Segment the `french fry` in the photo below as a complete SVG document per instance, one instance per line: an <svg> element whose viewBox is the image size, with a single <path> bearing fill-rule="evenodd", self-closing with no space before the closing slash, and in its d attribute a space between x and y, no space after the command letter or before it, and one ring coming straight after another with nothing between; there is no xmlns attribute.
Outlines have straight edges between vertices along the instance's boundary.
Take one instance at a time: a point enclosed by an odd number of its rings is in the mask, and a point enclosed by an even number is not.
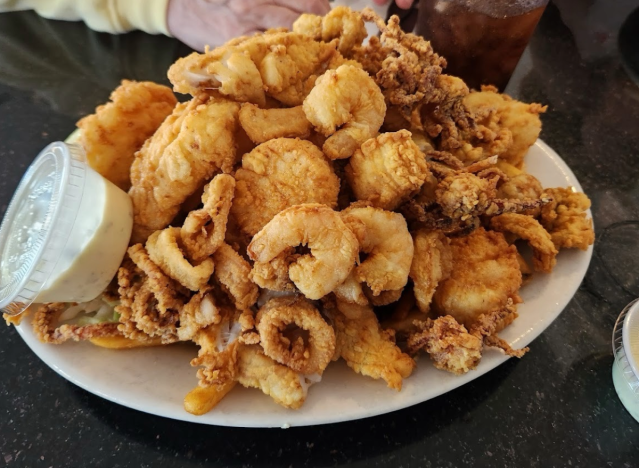
<svg viewBox="0 0 639 468"><path fill-rule="evenodd" d="M91 343L97 346L112 349L128 349L142 347L158 346L162 345L160 338L156 338L149 340L141 341L128 338L121 336L109 336L105 337L98 337L89 339Z"/></svg>
<svg viewBox="0 0 639 468"><path fill-rule="evenodd" d="M184 407L187 412L196 415L202 415L208 412L218 404L231 389L235 386L236 382L234 381L229 381L223 384L206 387L197 386L186 395L184 399Z"/></svg>

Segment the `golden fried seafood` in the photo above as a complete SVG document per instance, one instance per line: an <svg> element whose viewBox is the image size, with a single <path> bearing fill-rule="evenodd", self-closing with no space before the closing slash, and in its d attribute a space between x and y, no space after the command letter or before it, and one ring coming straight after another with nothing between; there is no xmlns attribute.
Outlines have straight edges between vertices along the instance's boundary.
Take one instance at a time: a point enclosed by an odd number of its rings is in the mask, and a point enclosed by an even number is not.
<svg viewBox="0 0 639 468"><path fill-rule="evenodd" d="M496 310L480 315L470 328L470 333L473 335L483 339L484 345L501 349L506 355L521 358L530 348L514 349L505 341L500 338L497 333L512 323L518 316L517 310L513 300L509 299L504 306Z"/></svg>
<svg viewBox="0 0 639 468"><path fill-rule="evenodd" d="M242 310L247 309L253 305L257 300L259 293L258 287L250 280L251 265L238 253L232 247L223 242L213 255L213 260L215 264L214 277L221 286L231 297L237 309Z"/></svg>
<svg viewBox="0 0 639 468"><path fill-rule="evenodd" d="M279 138L260 145L242 158L242 167L236 171L236 193L230 213L244 233L254 235L261 229L279 212L294 205L308 203L322 203L332 208L336 206L339 189L339 180L333 171L329 162L316 146L306 140Z"/></svg>
<svg viewBox="0 0 639 468"><path fill-rule="evenodd" d="M298 106L290 108L283 108L261 109L256 105L248 103L243 103L239 112L239 120L242 127L252 142L259 144L277 138L305 138L309 136L311 132L311 125L304 113L302 106Z"/></svg>
<svg viewBox="0 0 639 468"><path fill-rule="evenodd" d="M430 310L430 305L436 289L440 282L448 278L452 270L452 253L450 247L450 240L439 231L430 231L422 229L413 234L414 246L414 253L409 275L414 285L413 290L418 308L421 312L426 313Z"/></svg>
<svg viewBox="0 0 639 468"><path fill-rule="evenodd" d="M364 70L348 64L339 66L336 70L329 70L318 79L314 87L304 101L303 108L307 118L318 132L329 137L323 145L323 151L330 159L342 159L350 157L365 141L375 136L382 124L386 110L383 96L379 88L374 81Z"/></svg>
<svg viewBox="0 0 639 468"><path fill-rule="evenodd" d="M338 46L338 51L344 55L349 54L354 47L360 45L367 35L365 25L360 13L343 6L337 6L331 10L328 14L323 17L311 14L302 14L293 24L293 32L304 34L311 37L315 40L329 42L334 39L339 39Z"/></svg>
<svg viewBox="0 0 639 468"><path fill-rule="evenodd" d="M250 258L258 264L270 262L290 247L305 245L310 249L310 253L302 255L288 266L289 277L297 287L308 299L317 300L329 293L344 281L354 266L359 248L357 238L344 223L339 214L325 205L317 204L304 204L291 207L277 214L261 231L256 234L247 249Z"/></svg>
<svg viewBox="0 0 639 468"><path fill-rule="evenodd" d="M558 252L553 243L550 235L537 220L530 216L514 213L506 213L492 218L490 222L492 228L497 231L504 232L509 232L516 235L517 237L528 241L533 253L533 265L535 270L550 273L556 264L556 256Z"/></svg>
<svg viewBox="0 0 639 468"><path fill-rule="evenodd" d="M257 262L254 265L248 277L262 288L272 291L285 292L293 292L297 289L289 277L289 266L300 257L296 254L294 248L288 248L276 256L270 261L265 263Z"/></svg>
<svg viewBox="0 0 639 468"><path fill-rule="evenodd" d="M342 302L358 304L363 306L369 303L368 299L363 290L362 285L358 280L354 268L344 282L336 287L333 291L336 298Z"/></svg>
<svg viewBox="0 0 639 468"><path fill-rule="evenodd" d="M205 187L202 197L203 208L196 210L190 211L186 218L180 231L180 237L189 259L195 262L201 262L212 255L224 242L227 223L235 188L235 180L232 176L225 174L219 174Z"/></svg>
<svg viewBox="0 0 639 468"><path fill-rule="evenodd" d="M32 319L32 325L35 335L41 342L53 344L60 344L68 340L79 341L105 337L120 336L117 322L85 323L63 323L78 314L87 312L91 313L100 312L97 308L108 307L113 317L113 308L99 298L89 303L74 305L67 303L55 303L43 304L38 307ZM70 317L64 317L70 313L74 315Z"/></svg>
<svg viewBox="0 0 639 468"><path fill-rule="evenodd" d="M555 188L546 190L547 194L552 197L552 201L542 208L540 220L545 229L550 233L553 242L558 249L565 248L578 248L582 250L587 250L589 245L593 244L595 239L592 219L587 218L587 211L590 207L591 203L588 197L583 193L577 192L570 188Z"/></svg>
<svg viewBox="0 0 639 468"><path fill-rule="evenodd" d="M498 154L500 158L517 167L521 167L525 155L529 147L535 143L541 131L541 121L538 115L546 111L546 107L536 103L528 104L517 101L504 94L499 94L496 88L489 86L484 86L481 91L468 94L464 99L464 104L474 113L487 115L492 113L497 121L500 128L504 128L510 132L512 137L512 143L502 151L490 154Z"/></svg>
<svg viewBox="0 0 639 468"><path fill-rule="evenodd" d="M483 342L481 338L469 333L464 325L457 322L453 317L446 315L433 320L417 321L416 325L420 330L409 337L407 343L410 354L414 354L422 348L431 358L435 367L455 374L461 375L477 367L482 357Z"/></svg>
<svg viewBox="0 0 639 468"><path fill-rule="evenodd" d="M147 139L152 136L166 117L170 115L176 105L177 101L170 88L151 82L139 82L123 80L120 86L111 93L110 102L96 108L95 114L84 117L76 124L81 130L81 142L86 152L87 160L90 166L106 178L124 190L128 190L131 184L129 173L135 154Z"/></svg>
<svg viewBox="0 0 639 468"><path fill-rule="evenodd" d="M187 103L178 105L171 116L167 118L153 136L147 140L141 150L137 153L131 169L131 178L132 186L129 192L133 202L134 215L133 242L143 242L152 232L166 227L178 212L181 204L217 171L231 172L235 161L235 146L234 135L239 104L214 98L198 97Z"/></svg>
<svg viewBox="0 0 639 468"><path fill-rule="evenodd" d="M331 62L338 54L335 43L318 42L303 34L283 32L276 32L268 34L259 34L236 43L218 47L203 54L194 53L175 62L167 72L175 91L195 96L204 91L215 90L239 102L251 102L263 106L264 92L289 106L296 106L301 104L317 77L324 72Z"/></svg>
<svg viewBox="0 0 639 468"><path fill-rule="evenodd" d="M189 302L179 311L179 321L180 325L177 331L178 337L180 341L192 340L200 330L214 324L219 324L222 320L222 312L215 303L213 296L208 288L204 288L196 294L190 298Z"/></svg>
<svg viewBox="0 0 639 468"><path fill-rule="evenodd" d="M355 269L355 277L357 281L364 282L371 288L373 295L377 296L383 291L400 290L406 285L414 251L412 239L405 220L402 215L377 208L352 206L341 212L342 218L346 224L355 234L359 243L359 250L368 256Z"/></svg>
<svg viewBox="0 0 639 468"><path fill-rule="evenodd" d="M415 362L398 348L393 341L389 332L382 330L373 309L369 306L362 306L344 303L337 301L337 307L338 311L333 318L336 332L336 356L344 359L348 366L358 373L377 379L383 379L389 387L399 391L402 386L402 380L411 374L415 366Z"/></svg>
<svg viewBox="0 0 639 468"><path fill-rule="evenodd" d="M184 250L181 244L180 232L180 228L174 227L170 227L160 231L154 232L148 239L145 246L151 260L162 269L165 274L179 283L192 291L198 291L204 287L213 273L214 269L214 263L212 259L206 258L198 263L191 263L185 256Z"/></svg>
<svg viewBox="0 0 639 468"><path fill-rule="evenodd" d="M522 280L518 262L516 246L508 244L501 233L478 228L466 237L452 238L450 244L453 261L451 276L439 284L434 295L434 302L439 313L443 315L450 315L468 328L482 314L504 307L509 299L515 298L519 301L518 293Z"/></svg>
<svg viewBox="0 0 639 468"><path fill-rule="evenodd" d="M364 142L349 160L349 164L346 168L346 177L357 199L370 202L373 206L387 210L394 210L403 202L417 193L430 173L424 155L411 138L411 132L404 130L392 133L385 133Z"/></svg>
<svg viewBox="0 0 639 468"><path fill-rule="evenodd" d="M265 355L261 348L255 344L251 346L240 346L238 353L238 362L237 380L242 386L260 389L264 394L268 395L277 403L287 408L296 409L300 408L306 399L309 384L306 381L304 376L297 373L288 367L277 363L272 359Z"/></svg>
<svg viewBox="0 0 639 468"><path fill-rule="evenodd" d="M304 374L322 374L335 352L335 333L332 327L326 323L319 312L308 300L295 296L272 299L259 309L256 321L261 344L265 354L276 361L287 366L297 372Z"/></svg>

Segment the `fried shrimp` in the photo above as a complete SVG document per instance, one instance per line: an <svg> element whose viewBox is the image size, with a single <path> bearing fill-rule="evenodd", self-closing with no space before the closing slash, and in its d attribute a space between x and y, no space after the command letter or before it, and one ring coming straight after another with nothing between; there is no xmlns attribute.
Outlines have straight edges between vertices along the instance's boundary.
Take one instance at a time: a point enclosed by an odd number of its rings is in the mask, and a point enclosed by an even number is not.
<svg viewBox="0 0 639 468"><path fill-rule="evenodd" d="M220 284L223 290L227 292L232 299L237 309L244 310L252 306L257 300L259 293L258 287L248 278L251 271L251 265L228 244L222 243L213 255L213 260L215 264L214 277Z"/></svg>
<svg viewBox="0 0 639 468"><path fill-rule="evenodd" d="M329 70L317 80L315 86L304 101L303 108L307 118L317 131L329 137L323 145L323 151L330 159L342 159L350 157L360 145L370 138L374 137L383 123L386 107L382 93L371 77L363 70L351 65L341 65L335 70Z"/></svg>
<svg viewBox="0 0 639 468"><path fill-rule="evenodd" d="M222 320L222 311L217 306L209 288L204 288L192 297L179 313L179 319L180 325L177 331L179 340L184 341L193 339L198 331L213 324L219 324Z"/></svg>
<svg viewBox="0 0 639 468"><path fill-rule="evenodd" d="M235 180L232 176L225 174L219 174L205 187L202 197L203 208L189 212L180 231L180 236L188 257L195 262L200 262L211 256L224 241L227 223L235 188Z"/></svg>
<svg viewBox="0 0 639 468"><path fill-rule="evenodd" d="M415 362L398 348L393 341L389 332L382 330L372 307L344 303L338 300L337 305L338 312L334 316L336 335L336 356L344 359L348 366L356 372L374 379L383 379L389 387L399 391L402 386L402 380L411 374L415 366Z"/></svg>
<svg viewBox="0 0 639 468"><path fill-rule="evenodd" d="M322 203L332 208L336 207L340 183L329 162L318 148L308 141L296 139L279 138L260 145L242 158L242 167L235 173L236 183L235 197L231 210L231 214L243 232L252 236L265 226L276 214L293 205L308 203Z"/></svg>
<svg viewBox="0 0 639 468"><path fill-rule="evenodd" d="M288 271L290 278L297 287L308 299L317 300L329 293L345 280L355 264L359 246L357 238L344 223L339 214L325 205L317 204L304 204L291 207L277 214L261 231L256 234L247 249L250 258L258 264L270 262L289 247L305 245L310 249L310 253L302 255L290 264Z"/></svg>
<svg viewBox="0 0 639 468"><path fill-rule="evenodd" d="M303 377L288 367L278 363L264 354L260 347L256 345L240 347L238 351L237 372L237 381L245 387L259 388L264 394L268 395L277 403L286 408L295 409L300 408L306 399L308 386Z"/></svg>
<svg viewBox="0 0 639 468"><path fill-rule="evenodd" d="M159 266L166 275L173 279L192 291L198 291L204 287L213 273L214 269L214 263L210 258L206 258L198 264L192 264L185 257L183 248L180 237L180 228L174 227L170 227L161 231L157 231L150 236L146 243L146 248L151 259L155 264Z"/></svg>
<svg viewBox="0 0 639 468"><path fill-rule="evenodd" d="M371 288L373 295L377 296L383 291L399 290L406 285L414 251L413 242L405 220L402 215L377 208L353 206L341 212L342 218L346 224L355 234L359 243L359 249L367 254L367 258L355 268L355 278L360 282L364 282Z"/></svg>
<svg viewBox="0 0 639 468"><path fill-rule="evenodd" d="M304 113L302 106L298 106L290 108L285 108L261 109L256 105L248 103L244 103L240 109L239 114L239 120L242 127L248 136L254 143L259 144L277 138L293 138L297 137L301 138L305 138L309 136L311 131L311 125Z"/></svg>
<svg viewBox="0 0 639 468"><path fill-rule="evenodd" d="M522 279L518 261L516 247L507 243L502 233L489 231L479 228L466 237L453 238L450 243L453 261L452 273L449 278L441 282L435 291L434 300L438 312L442 315L450 315L468 328L482 314L504 307L510 299L520 300L517 294L521 285Z"/></svg>
<svg viewBox="0 0 639 468"><path fill-rule="evenodd" d="M535 218L521 214L511 213L506 213L492 218L490 222L492 228L497 231L514 233L517 237L528 241L533 251L533 265L535 270L550 273L556 263L556 256L558 252L553 243L551 236Z"/></svg>
<svg viewBox="0 0 639 468"><path fill-rule="evenodd" d="M438 284L450 276L452 269L452 256L449 239L439 231L420 230L414 234L414 251L413 260L410 269L410 277L415 285L413 289L417 306L421 312L426 313L430 310L430 305Z"/></svg>
<svg viewBox="0 0 639 468"><path fill-rule="evenodd" d="M393 210L409 198L417 193L430 173L424 155L411 138L411 133L407 129L392 133L384 133L363 143L360 149L357 149L349 161L346 171L347 179L357 199L370 202L373 206L387 210Z"/></svg>
<svg viewBox="0 0 639 468"><path fill-rule="evenodd" d="M216 171L231 172L235 163L235 155L236 145L234 136L239 105L219 98L201 96L176 107L172 115L167 118L153 136L144 143L131 167L131 188L129 192L133 203L134 217L133 242L144 242L152 232L164 228L171 222L178 212L182 203L212 177Z"/></svg>
<svg viewBox="0 0 639 468"><path fill-rule="evenodd" d="M167 72L175 91L195 96L201 93L216 90L234 100L241 102L251 102L264 106L264 92L289 106L296 106L301 104L317 76L324 72L337 53L336 43L318 42L303 34L284 32L263 33L234 43L218 47L203 54L194 53L175 62Z"/></svg>
<svg viewBox="0 0 639 468"><path fill-rule="evenodd" d="M338 46L338 51L344 55L348 55L355 46L359 46L366 37L367 33L364 22L360 13L343 6L337 6L331 10L328 14L323 17L310 14L302 14L293 24L293 31L310 36L315 40L329 42L334 39L339 39Z"/></svg>
<svg viewBox="0 0 639 468"><path fill-rule="evenodd" d="M141 148L145 140L153 135L164 119L171 113L177 102L170 88L151 82L139 82L123 80L119 87L112 92L110 98L111 102L98 107L94 114L82 118L76 125L81 129L81 142L86 151L88 164L106 178L124 190L128 190L131 184L129 174L135 153Z"/></svg>
<svg viewBox="0 0 639 468"><path fill-rule="evenodd" d="M295 296L272 299L260 308L256 320L261 344L266 355L278 362L287 366L297 372L304 374L321 374L329 363L335 351L335 334L333 328L327 324L318 311L308 300ZM308 334L308 338L304 339L303 334Z"/></svg>
<svg viewBox="0 0 639 468"><path fill-rule="evenodd" d="M542 208L540 222L550 234L553 242L558 249L565 248L578 248L582 250L587 250L589 245L594 243L594 231L591 219L587 218L586 212L590 207L591 203L589 199L584 193L576 192L570 188L553 188L545 191L552 198L552 202Z"/></svg>

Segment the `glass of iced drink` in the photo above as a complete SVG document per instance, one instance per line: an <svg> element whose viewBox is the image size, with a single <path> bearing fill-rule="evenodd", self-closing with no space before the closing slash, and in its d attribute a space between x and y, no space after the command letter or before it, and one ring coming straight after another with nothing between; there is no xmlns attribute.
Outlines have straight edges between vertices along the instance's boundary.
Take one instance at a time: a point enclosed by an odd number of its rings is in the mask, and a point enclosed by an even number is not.
<svg viewBox="0 0 639 468"><path fill-rule="evenodd" d="M491 84L503 91L507 84L549 0L421 0L419 6L419 14L415 32L430 41L435 51L447 59L446 73L460 77L472 88L477 89L483 84Z"/></svg>

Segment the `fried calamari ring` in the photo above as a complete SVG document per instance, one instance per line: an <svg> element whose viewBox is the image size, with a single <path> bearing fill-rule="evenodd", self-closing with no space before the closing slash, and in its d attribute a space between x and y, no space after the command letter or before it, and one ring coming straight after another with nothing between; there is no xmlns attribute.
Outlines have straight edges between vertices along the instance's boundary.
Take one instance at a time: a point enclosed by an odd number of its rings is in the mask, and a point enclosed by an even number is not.
<svg viewBox="0 0 639 468"><path fill-rule="evenodd" d="M259 310L257 320L257 328L262 346L266 355L278 362L298 372L305 374L322 373L330 361L335 351L335 334L333 328L326 323L317 309L308 301L300 297L284 297L272 299ZM302 336L298 336L291 339L285 335L290 325L308 333L307 344Z"/></svg>
<svg viewBox="0 0 639 468"><path fill-rule="evenodd" d="M253 283L249 277L251 270L250 264L230 246L226 243L222 243L212 256L215 263L214 278L221 284L222 288L230 295L234 302L236 308L242 310L247 309L253 305L257 300L259 293L258 287Z"/></svg>
<svg viewBox="0 0 639 468"><path fill-rule="evenodd" d="M491 219L491 226L494 230L502 232L510 232L522 239L527 240L533 251L533 265L535 270L550 273L556 264L556 256L558 251L553 242L551 236L536 219L530 216L514 213L505 213Z"/></svg>
<svg viewBox="0 0 639 468"><path fill-rule="evenodd" d="M192 211L188 214L180 231L181 239L190 260L194 262L200 262L211 256L224 241L227 223L235 188L235 180L231 175L219 174L204 188L204 192L202 196L203 208Z"/></svg>
<svg viewBox="0 0 639 468"><path fill-rule="evenodd" d="M154 263L160 267L165 274L179 283L192 291L198 291L204 287L213 273L214 269L213 259L207 258L197 265L193 265L185 258L179 242L180 236L180 228L174 227L170 227L160 231L154 232L148 239L146 243L146 248L150 258Z"/></svg>
<svg viewBox="0 0 639 468"><path fill-rule="evenodd" d="M310 254L301 255L288 267L289 277L307 298L313 300L319 299L332 291L344 281L354 266L359 247L357 238L344 223L339 214L325 205L317 204L305 204L291 207L277 214L253 239L247 250L251 259L257 263L268 263L290 247L305 245L310 249Z"/></svg>

